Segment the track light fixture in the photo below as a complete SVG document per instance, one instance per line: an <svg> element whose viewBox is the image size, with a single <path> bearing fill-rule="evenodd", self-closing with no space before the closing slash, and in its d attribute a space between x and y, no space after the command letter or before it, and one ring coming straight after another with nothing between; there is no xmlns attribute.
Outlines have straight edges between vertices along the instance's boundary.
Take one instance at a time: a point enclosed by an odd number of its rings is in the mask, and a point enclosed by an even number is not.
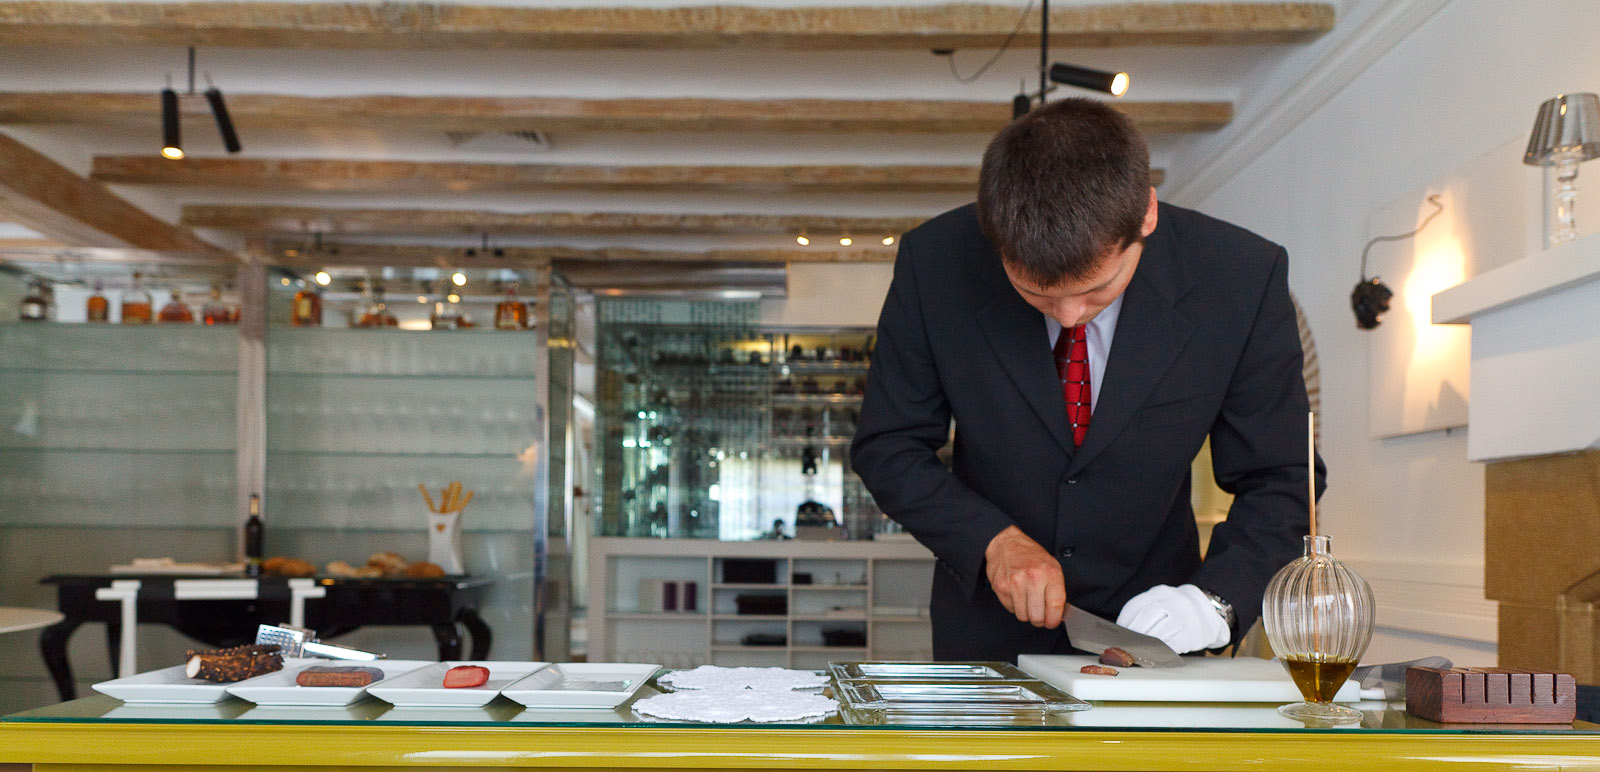
<svg viewBox="0 0 1600 772"><path fill-rule="evenodd" d="M1028 93L1025 82L1019 93L1013 98L1012 111L1014 120L1021 117L1031 110L1036 99L1039 104L1045 103L1048 93L1055 89L1055 84L1070 86L1106 93L1114 97L1121 97L1126 93L1131 81L1127 72L1108 72L1061 62L1050 63L1049 58L1049 0L1041 0L1041 11L1039 51L1039 88L1035 94Z"/></svg>
<svg viewBox="0 0 1600 772"><path fill-rule="evenodd" d="M161 153L166 158L177 160L185 157L181 147L179 99L179 94L171 88L169 79L169 86L161 92L163 145ZM211 83L208 73L207 80L209 88L203 93L212 113L225 148L230 153L238 153L243 149L226 106L222 92ZM191 46L188 50L188 91L184 96L195 96L196 49Z"/></svg>
<svg viewBox="0 0 1600 772"><path fill-rule="evenodd" d="M163 157L175 160L182 159L184 155L181 144L178 95L170 86L161 91L161 102L163 145L161 151Z"/></svg>
<svg viewBox="0 0 1600 772"><path fill-rule="evenodd" d="M1050 80L1056 83L1102 92L1118 97L1126 93L1129 83L1129 75L1124 72L1113 73L1060 62L1051 64L1048 72Z"/></svg>

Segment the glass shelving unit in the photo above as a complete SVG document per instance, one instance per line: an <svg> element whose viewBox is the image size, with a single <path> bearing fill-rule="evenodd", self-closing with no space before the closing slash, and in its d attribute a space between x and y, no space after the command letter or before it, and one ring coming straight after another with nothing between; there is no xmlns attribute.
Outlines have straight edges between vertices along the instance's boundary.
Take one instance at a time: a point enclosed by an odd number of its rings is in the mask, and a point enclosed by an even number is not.
<svg viewBox="0 0 1600 772"><path fill-rule="evenodd" d="M197 317L213 282L232 282L232 266L196 265L183 258L128 250L90 250L77 253L0 251L0 427L0 605L53 608L55 591L38 580L53 573L101 573L134 557L170 557L180 561L225 561L237 555L236 455L238 328L195 324L120 325L118 298L138 271L159 308L177 287ZM25 670L9 668L1 681L9 704L44 704L55 700L55 690L41 674L36 636L0 636L0 663L31 663ZM53 287L55 305L50 321L19 321L26 277L45 279ZM97 280L111 303L111 323L86 324L85 302ZM103 652L88 648L77 660L80 678L98 680L109 676ZM140 630L141 646L182 650L183 637L164 629ZM81 641L98 642L97 636L83 635Z"/></svg>
<svg viewBox="0 0 1600 772"><path fill-rule="evenodd" d="M853 540L869 539L888 524L848 465L848 448L855 429L870 356L872 330L760 327L752 303L634 299L601 301L599 309L597 388L597 431L602 458L598 468L598 535L659 538L699 538L740 541L795 533L801 504L833 512L842 534Z"/></svg>
<svg viewBox="0 0 1600 772"><path fill-rule="evenodd" d="M426 268L331 268L329 285L315 288L322 295L322 325L290 325L290 302L312 279L284 270L269 276L265 346L265 507L268 554L294 555L324 569L333 560L360 566L375 552L394 551L412 563L428 559L427 507L417 486L424 485L437 497L442 487L457 480L475 495L462 514L463 556L468 574L497 578L481 614L495 632L495 658L534 658L535 576L548 577L553 556L560 557L565 520L563 498L553 500L557 510L545 516L553 487L544 462L565 463L565 444L556 458L545 435L558 411L564 440L566 410L550 411L547 404L570 404L570 364L547 371L548 336L570 334L571 297L558 280L548 293L549 278L509 269L476 269L461 288L437 281ZM519 300L534 304L533 329L494 329L493 310L509 281L520 285ZM382 282L395 326L372 328L350 326L373 300L367 285ZM474 323L470 328L429 329L445 292L459 295L458 310ZM351 636L392 654L417 648L424 657L431 642L390 639L381 632L361 630ZM565 650L565 624L544 638L544 658ZM557 380L567 391L547 395Z"/></svg>

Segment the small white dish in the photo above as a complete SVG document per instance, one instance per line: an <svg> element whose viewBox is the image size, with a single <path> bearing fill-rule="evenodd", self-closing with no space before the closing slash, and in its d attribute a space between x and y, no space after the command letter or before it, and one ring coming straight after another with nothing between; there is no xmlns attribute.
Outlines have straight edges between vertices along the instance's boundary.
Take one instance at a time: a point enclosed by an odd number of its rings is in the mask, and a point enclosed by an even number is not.
<svg viewBox="0 0 1600 772"><path fill-rule="evenodd" d="M228 687L249 683L254 678L231 683L213 682L187 676L185 663L165 668L94 684L92 689L128 703L173 704L214 704L228 699ZM285 659L286 668L302 660ZM268 677L282 671L277 671L256 678Z"/></svg>
<svg viewBox="0 0 1600 772"><path fill-rule="evenodd" d="M506 687L547 666L548 662L506 661L449 661L432 664L388 680L381 685L368 686L368 693L398 707L481 707L489 703ZM489 669L489 679L485 684L474 687L445 688L442 682L447 671L456 666L479 666Z"/></svg>
<svg viewBox="0 0 1600 772"><path fill-rule="evenodd" d="M586 708L609 709L626 702L660 669L660 665L632 663L561 663L548 666L501 690L501 695L531 708Z"/></svg>
<svg viewBox="0 0 1600 772"><path fill-rule="evenodd" d="M228 693L261 706L345 706L362 699L371 687L433 663L426 661L400 660L380 660L368 662L346 662L322 659L312 660L299 660L280 671L230 685L226 688ZM305 687L295 684L296 677L301 670L316 665L325 666L352 666L373 667L383 672L385 677L363 687Z"/></svg>

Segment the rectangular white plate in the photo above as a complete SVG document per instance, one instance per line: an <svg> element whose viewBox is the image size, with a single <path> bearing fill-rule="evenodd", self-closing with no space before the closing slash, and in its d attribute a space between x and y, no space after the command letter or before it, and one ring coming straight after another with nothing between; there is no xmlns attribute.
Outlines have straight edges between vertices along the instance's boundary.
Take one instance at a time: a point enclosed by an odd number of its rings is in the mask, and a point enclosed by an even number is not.
<svg viewBox="0 0 1600 772"><path fill-rule="evenodd" d="M660 665L631 663L558 663L540 670L502 690L501 694L530 708L558 707L563 708L614 708L629 699L660 669Z"/></svg>
<svg viewBox="0 0 1600 772"><path fill-rule="evenodd" d="M179 704L212 704L228 699L228 687L249 683L253 678L231 683L218 683L186 676L186 665L181 664L95 684L92 689L128 703ZM284 664L286 669L306 661L286 658ZM270 673L256 678L264 678L278 673Z"/></svg>
<svg viewBox="0 0 1600 772"><path fill-rule="evenodd" d="M1117 676L1082 674L1081 666L1097 663L1097 657L1089 655L1042 655L1022 654L1018 662L1021 669L1081 699L1097 701L1170 702L1298 702L1301 695L1279 662L1251 657L1186 657L1186 666L1179 668L1154 668L1136 667L1120 668ZM1351 702L1360 698L1357 682L1347 681L1333 698L1337 702Z"/></svg>
<svg viewBox="0 0 1600 772"><path fill-rule="evenodd" d="M447 661L431 665L368 687L369 694L399 707L481 707L489 703L506 687L547 666L548 662L506 661ZM489 679L485 684L475 687L445 688L442 680L449 669L465 665L481 666L489 669Z"/></svg>
<svg viewBox="0 0 1600 772"><path fill-rule="evenodd" d="M363 698L369 688L433 663L425 661L399 660L379 660L370 662L346 663L323 659L313 661L299 660L292 666L286 665L284 670L231 685L227 688L228 693L261 706L342 706L351 704ZM314 665L339 666L347 664L353 666L368 666L377 668L384 673L384 678L363 687L301 687L294 682L300 670Z"/></svg>

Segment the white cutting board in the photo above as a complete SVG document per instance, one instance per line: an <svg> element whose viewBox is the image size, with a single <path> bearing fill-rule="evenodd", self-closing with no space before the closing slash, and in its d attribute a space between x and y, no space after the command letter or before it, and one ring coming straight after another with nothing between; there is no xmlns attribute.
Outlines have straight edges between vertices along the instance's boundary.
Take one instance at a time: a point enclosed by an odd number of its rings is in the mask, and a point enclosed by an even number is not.
<svg viewBox="0 0 1600 772"><path fill-rule="evenodd" d="M1018 661L1019 668L1083 700L1105 701L1206 702L1270 702L1283 703L1300 701L1302 697L1279 662L1252 657L1222 658L1185 657L1185 666L1173 668L1118 667L1119 675L1113 676L1083 674L1079 669L1085 665L1097 664L1097 658L1089 655L1042 655L1022 654ZM1337 702L1353 702L1359 700L1359 684L1351 679L1343 685L1333 699Z"/></svg>

